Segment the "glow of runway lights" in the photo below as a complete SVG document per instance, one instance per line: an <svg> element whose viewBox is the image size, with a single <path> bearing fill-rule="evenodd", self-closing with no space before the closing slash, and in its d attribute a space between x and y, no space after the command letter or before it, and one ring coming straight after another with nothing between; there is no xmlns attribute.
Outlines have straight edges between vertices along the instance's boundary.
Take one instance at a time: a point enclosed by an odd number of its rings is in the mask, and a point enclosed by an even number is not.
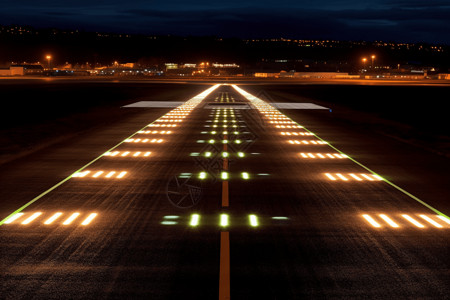
<svg viewBox="0 0 450 300"><path fill-rule="evenodd" d="M220 226L223 227L227 227L229 224L229 218L227 214L221 214L220 217Z"/></svg>
<svg viewBox="0 0 450 300"><path fill-rule="evenodd" d="M410 222L417 227L422 228L426 227L420 223L413 218L406 214L402 214L403 219L404 218Z"/></svg>
<svg viewBox="0 0 450 300"><path fill-rule="evenodd" d="M214 139L210 139L208 142L208 143L213 144L215 143L215 140Z"/></svg>
<svg viewBox="0 0 450 300"><path fill-rule="evenodd" d="M124 177L127 173L126 171L122 171L116 178L120 179Z"/></svg>
<svg viewBox="0 0 450 300"><path fill-rule="evenodd" d="M250 177L248 172L242 172L241 174L243 179L248 180Z"/></svg>
<svg viewBox="0 0 450 300"><path fill-rule="evenodd" d="M238 139L234 141L236 144L241 144L241 140L238 140Z"/></svg>
<svg viewBox="0 0 450 300"><path fill-rule="evenodd" d="M98 178L102 173L103 175L104 171L100 171L96 172L92 177L94 178Z"/></svg>
<svg viewBox="0 0 450 300"><path fill-rule="evenodd" d="M381 226L380 224L375 221L372 217L366 214L362 215L362 217L366 219L373 227L380 228Z"/></svg>
<svg viewBox="0 0 450 300"><path fill-rule="evenodd" d="M93 220L93 219L97 217L98 214L96 213L91 213L81 224L81 225L86 226L90 224Z"/></svg>
<svg viewBox="0 0 450 300"><path fill-rule="evenodd" d="M73 213L70 217L63 222L63 225L69 225L81 214L79 213Z"/></svg>
<svg viewBox="0 0 450 300"><path fill-rule="evenodd" d="M51 224L63 214L64 213L59 212L57 213L56 213L44 222L45 225L49 225Z"/></svg>
<svg viewBox="0 0 450 300"><path fill-rule="evenodd" d="M379 214L380 218L381 218L392 227L397 228L400 226L396 223L386 215L384 214Z"/></svg>
<svg viewBox="0 0 450 300"><path fill-rule="evenodd" d="M222 157L226 158L229 157L229 153L227 152L222 152Z"/></svg>
<svg viewBox="0 0 450 300"><path fill-rule="evenodd" d="M450 225L450 219L449 219L446 217L439 215L436 216L441 219L443 221Z"/></svg>
<svg viewBox="0 0 450 300"><path fill-rule="evenodd" d="M252 214L250 215L249 216L250 226L254 227L258 227L259 225L258 219L256 215Z"/></svg>
<svg viewBox="0 0 450 300"><path fill-rule="evenodd" d="M229 175L228 172L221 172L221 179L224 180L228 180L229 179Z"/></svg>
<svg viewBox="0 0 450 300"><path fill-rule="evenodd" d="M195 227L199 225L200 217L200 215L198 214L192 214L191 217L189 224L190 226Z"/></svg>
<svg viewBox="0 0 450 300"><path fill-rule="evenodd" d="M237 153L238 157L239 157L243 158L245 155L243 152L239 152Z"/></svg>
<svg viewBox="0 0 450 300"><path fill-rule="evenodd" d="M205 172L200 172L199 177L199 179L206 179L207 175L207 173Z"/></svg>
<svg viewBox="0 0 450 300"><path fill-rule="evenodd" d="M438 228L443 228L443 226L433 220L429 217L425 215L422 214L418 216L420 216L420 217L428 222L434 226Z"/></svg>
<svg viewBox="0 0 450 300"><path fill-rule="evenodd" d="M5 224L10 224L24 215L24 213L17 213L13 215L7 219L4 223Z"/></svg>

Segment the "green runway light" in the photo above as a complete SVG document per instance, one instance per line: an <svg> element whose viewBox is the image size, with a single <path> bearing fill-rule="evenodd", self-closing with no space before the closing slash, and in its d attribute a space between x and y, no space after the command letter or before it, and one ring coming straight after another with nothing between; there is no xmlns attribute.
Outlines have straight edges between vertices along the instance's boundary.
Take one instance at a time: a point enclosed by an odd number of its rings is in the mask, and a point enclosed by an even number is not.
<svg viewBox="0 0 450 300"><path fill-rule="evenodd" d="M205 152L205 157L211 157L212 153L210 152Z"/></svg>
<svg viewBox="0 0 450 300"><path fill-rule="evenodd" d="M234 134L237 135L240 133L238 131L234 131Z"/></svg>
<svg viewBox="0 0 450 300"><path fill-rule="evenodd" d="M200 217L200 215L198 214L192 214L191 217L189 225L193 227L195 227L199 225Z"/></svg>
<svg viewBox="0 0 450 300"><path fill-rule="evenodd" d="M161 224L164 225L174 225L178 224L178 222L174 221L162 221Z"/></svg>
<svg viewBox="0 0 450 300"><path fill-rule="evenodd" d="M272 217L272 219L277 220L288 220L288 217L282 216L274 216L276 217Z"/></svg>
<svg viewBox="0 0 450 300"><path fill-rule="evenodd" d="M223 140L222 142L223 144L227 144L228 142L228 140Z"/></svg>
<svg viewBox="0 0 450 300"><path fill-rule="evenodd" d="M223 134L228 134L228 131L223 131Z"/></svg>
<svg viewBox="0 0 450 300"><path fill-rule="evenodd" d="M242 178L246 180L248 180L250 178L248 173L246 172L242 172Z"/></svg>
<svg viewBox="0 0 450 300"><path fill-rule="evenodd" d="M229 225L229 218L227 214L221 214L220 217L220 226L225 227Z"/></svg>
<svg viewBox="0 0 450 300"><path fill-rule="evenodd" d="M221 179L224 180L228 180L229 176L228 172L221 172Z"/></svg>
<svg viewBox="0 0 450 300"><path fill-rule="evenodd" d="M211 131L211 134L215 135L217 132L215 131Z"/></svg>
<svg viewBox="0 0 450 300"><path fill-rule="evenodd" d="M190 153L190 156L195 156L193 157L198 156L201 154L197 152L192 152L194 153Z"/></svg>
<svg viewBox="0 0 450 300"><path fill-rule="evenodd" d="M197 143L205 143L205 140L197 140Z"/></svg>
<svg viewBox="0 0 450 300"><path fill-rule="evenodd" d="M177 219L180 217L176 215L168 215L163 217L165 219Z"/></svg>
<svg viewBox="0 0 450 300"><path fill-rule="evenodd" d="M199 177L199 179L206 179L207 175L207 173L205 172L200 172Z"/></svg>
<svg viewBox="0 0 450 300"><path fill-rule="evenodd" d="M219 126L217 125L216 124L211 127L216 128Z"/></svg>
<svg viewBox="0 0 450 300"><path fill-rule="evenodd" d="M235 140L236 145L237 144L240 144L241 142L241 140Z"/></svg>
<svg viewBox="0 0 450 300"><path fill-rule="evenodd" d="M215 143L215 140L214 139L210 139L208 142L208 143L213 144Z"/></svg>
<svg viewBox="0 0 450 300"><path fill-rule="evenodd" d="M260 225L259 224L257 216L253 214L249 215L250 226L251 225L252 227L256 227Z"/></svg>
<svg viewBox="0 0 450 300"><path fill-rule="evenodd" d="M245 156L243 152L239 152L237 153L238 157L242 157L241 158Z"/></svg>
<svg viewBox="0 0 450 300"><path fill-rule="evenodd" d="M202 131L201 134L207 134L209 132L205 131Z"/></svg>
<svg viewBox="0 0 450 300"><path fill-rule="evenodd" d="M229 153L227 152L222 152L222 157L227 158L225 157L229 157Z"/></svg>

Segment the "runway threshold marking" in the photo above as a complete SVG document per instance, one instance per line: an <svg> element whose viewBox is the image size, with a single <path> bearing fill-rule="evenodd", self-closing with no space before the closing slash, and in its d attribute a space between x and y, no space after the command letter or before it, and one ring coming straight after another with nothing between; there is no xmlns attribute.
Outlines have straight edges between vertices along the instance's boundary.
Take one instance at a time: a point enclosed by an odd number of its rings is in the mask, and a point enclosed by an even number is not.
<svg viewBox="0 0 450 300"><path fill-rule="evenodd" d="M11 217L19 213L29 206L43 197L56 189L68 181L73 178L73 175L81 172L88 167L100 159L105 157L103 152L102 154L98 156L88 163L50 188L40 194L25 204L20 207L2 220L0 222L0 227ZM195 96L182 104L182 108L180 109L176 108L168 113L169 114L174 112L185 111L190 111L198 105L202 101L211 93L222 84L216 84L201 93ZM166 127L166 125L171 125L169 127L176 127L176 124L159 124L159 118L150 124L140 129L105 152L113 152L117 148L128 140L133 139L134 136L139 134L139 131L145 131L149 127L153 127L154 124L156 128L157 127ZM161 117L163 117L168 114L166 114Z"/></svg>
<svg viewBox="0 0 450 300"><path fill-rule="evenodd" d="M315 137L324 144L326 144L337 152L349 159L356 164L378 178L380 178L385 182L402 193L426 207L435 213L447 219L450 219L450 217L433 207L424 201L398 186L392 182L387 179L382 177L378 174L366 166L349 156L344 153L337 148L291 119L283 114L277 109L273 106L269 104L257 97L247 92L236 85L233 84L232 87L239 93L252 103L260 112L266 116L271 115L275 115L287 117L289 121L280 121L282 123L277 123L278 121L270 121L271 124L276 124L275 127L281 129L290 128L302 128L306 131L311 133ZM290 140L289 143L296 144L295 140ZM298 144L301 142L297 140Z"/></svg>
<svg viewBox="0 0 450 300"><path fill-rule="evenodd" d="M388 214L380 214L376 215L364 214L362 216L372 227L376 228L380 228L385 227L385 224L392 228L400 228L410 226L412 225L417 228L428 228L423 224L426 224L430 227L438 228L439 229L450 228L450 219L444 217L440 215L413 214L412 214L396 214L393 216L388 216Z"/></svg>
<svg viewBox="0 0 450 300"><path fill-rule="evenodd" d="M64 219L62 217L66 214L62 212L58 212L51 214L53 215L48 216L43 219L46 214L43 212L25 213L21 212L7 218L4 224L12 225L19 224L24 225L28 225L40 219L41 219L42 224L47 225L54 225L58 219L59 220L63 219L62 225L68 225L72 224L75 219L76 219L83 214L77 212L73 213L69 216ZM87 217L86 216L80 224L84 226L89 225L98 215L98 213L90 213Z"/></svg>

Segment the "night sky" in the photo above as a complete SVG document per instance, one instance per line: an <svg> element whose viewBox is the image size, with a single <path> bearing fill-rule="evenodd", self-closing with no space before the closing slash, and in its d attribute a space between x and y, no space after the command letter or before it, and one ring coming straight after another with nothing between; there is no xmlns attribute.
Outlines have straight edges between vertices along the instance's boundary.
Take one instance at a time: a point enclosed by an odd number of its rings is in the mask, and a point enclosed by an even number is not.
<svg viewBox="0 0 450 300"><path fill-rule="evenodd" d="M450 0L358 0L299 0L295 1L281 0L277 1L253 0L202 1L176 0L155 1L149 0L131 0L125 1L111 0L0 0L0 24L5 25L15 24L35 26L39 28L48 27L127 33L186 35L212 35L226 37L252 38L257 37L276 37L312 39L363 40L372 41L377 40L405 42L422 42L450 44Z"/></svg>

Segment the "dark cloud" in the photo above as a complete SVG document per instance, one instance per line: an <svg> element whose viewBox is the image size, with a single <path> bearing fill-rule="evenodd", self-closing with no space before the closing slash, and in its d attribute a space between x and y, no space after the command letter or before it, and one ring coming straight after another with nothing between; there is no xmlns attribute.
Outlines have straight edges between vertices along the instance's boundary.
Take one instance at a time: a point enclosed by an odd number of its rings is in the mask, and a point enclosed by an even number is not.
<svg viewBox="0 0 450 300"><path fill-rule="evenodd" d="M351 0L319 1L306 0L300 1L239 1L234 0L225 2L213 1L192 1L172 0L156 4L150 1L131 0L125 3L117 0L103 1L68 0L59 2L47 0L38 1L21 1L19 6L16 1L5 0L8 5L4 5L0 15L3 24L12 22L23 24L53 26L80 27L91 30L117 31L150 34L207 35L246 37L278 37L348 39L418 41L450 44L450 5L448 1L431 0L425 1L407 0L349 1Z"/></svg>

